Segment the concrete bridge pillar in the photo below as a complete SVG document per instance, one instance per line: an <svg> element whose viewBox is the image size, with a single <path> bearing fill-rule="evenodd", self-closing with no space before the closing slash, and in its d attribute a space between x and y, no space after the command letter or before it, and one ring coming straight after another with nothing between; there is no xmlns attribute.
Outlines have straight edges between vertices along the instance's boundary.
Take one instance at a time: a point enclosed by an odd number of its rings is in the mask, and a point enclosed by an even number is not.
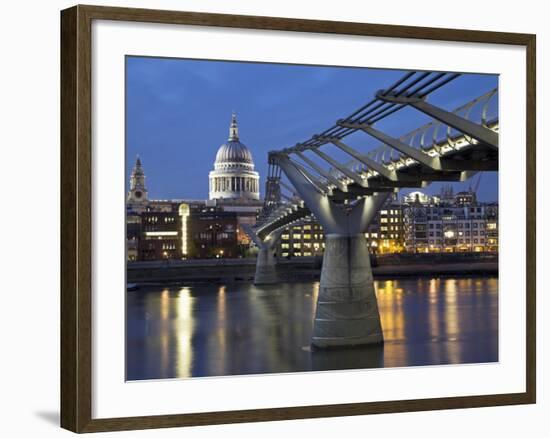
<svg viewBox="0 0 550 438"><path fill-rule="evenodd" d="M313 347L322 348L356 346L383 343L383 336L374 287L367 242L364 235L371 220L388 197L390 193L379 193L361 198L352 207L344 208L332 202L330 198L314 189L309 181L291 161L286 155L278 155L277 162L303 199L307 206L321 224L325 232L325 248L318 299L311 343Z"/></svg>
<svg viewBox="0 0 550 438"><path fill-rule="evenodd" d="M276 248L277 243L282 233L282 229L277 230L269 234L263 239L254 231L250 225L246 224L240 224L243 230L255 243L259 250L256 262L256 267L254 281L254 285L264 285L275 284L278 282Z"/></svg>
<svg viewBox="0 0 550 438"><path fill-rule="evenodd" d="M276 263L277 259L275 255L275 248L271 245L267 245L263 244L259 251L257 258L255 275L254 280L254 285L262 285L275 284L278 282L277 269Z"/></svg>
<svg viewBox="0 0 550 438"><path fill-rule="evenodd" d="M256 268L254 282L255 285L266 285L278 283L277 266L276 247L282 233L282 230L277 230L269 235L263 240L254 234L254 239L259 249L256 264Z"/></svg>
<svg viewBox="0 0 550 438"><path fill-rule="evenodd" d="M326 239L321 278L312 338L312 345L317 348L340 347L359 345L378 344L383 343L383 337L373 281L367 242L363 234L348 235L328 234Z"/></svg>

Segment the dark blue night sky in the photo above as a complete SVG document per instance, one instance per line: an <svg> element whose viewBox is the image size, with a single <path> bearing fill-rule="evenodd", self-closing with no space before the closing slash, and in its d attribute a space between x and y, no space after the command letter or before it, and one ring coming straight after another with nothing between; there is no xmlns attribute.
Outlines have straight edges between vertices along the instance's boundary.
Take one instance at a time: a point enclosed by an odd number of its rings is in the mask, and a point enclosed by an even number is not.
<svg viewBox="0 0 550 438"><path fill-rule="evenodd" d="M271 64L128 57L126 61L127 69L126 140L127 156L126 175L130 174L136 155L140 155L146 175L150 199L168 199L172 198L203 199L208 198L208 173L212 169L217 150L227 139L232 109L236 111L239 124L240 140L251 149L263 188L267 171L267 151L284 148L305 140L329 127L338 119L346 116L371 99L376 91L387 87L404 75L403 71L359 68L326 67ZM429 102L451 110L497 86L498 76L469 74L462 76L431 95ZM395 136L399 136L429 121L427 117L411 108L405 108L377 124L377 128ZM478 191L478 200L495 202L498 198L498 173L484 172ZM376 144L368 136L349 142L365 151ZM453 184L455 191L467 189L471 182ZM440 192L440 184L434 184L425 190L430 193Z"/></svg>

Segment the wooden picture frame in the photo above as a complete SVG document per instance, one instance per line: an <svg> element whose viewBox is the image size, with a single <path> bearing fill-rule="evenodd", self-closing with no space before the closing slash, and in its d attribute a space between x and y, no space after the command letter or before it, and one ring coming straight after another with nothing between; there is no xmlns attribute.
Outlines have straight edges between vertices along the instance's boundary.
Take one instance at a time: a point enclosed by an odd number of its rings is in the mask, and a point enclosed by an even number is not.
<svg viewBox="0 0 550 438"><path fill-rule="evenodd" d="M340 22L265 17L88 6L76 6L61 12L61 427L76 432L89 432L264 421L416 411L536 403L536 341L535 228L536 206L535 200L536 168L535 144L536 134L536 80L535 75L536 35L510 33ZM91 192L92 164L91 148L92 114L91 72L92 68L91 27L93 20L107 20L301 32L478 43L525 46L527 55L526 72L527 81L526 106L527 184L526 289L526 391L521 393L327 405L186 414L92 419L92 287L91 257L92 237Z"/></svg>

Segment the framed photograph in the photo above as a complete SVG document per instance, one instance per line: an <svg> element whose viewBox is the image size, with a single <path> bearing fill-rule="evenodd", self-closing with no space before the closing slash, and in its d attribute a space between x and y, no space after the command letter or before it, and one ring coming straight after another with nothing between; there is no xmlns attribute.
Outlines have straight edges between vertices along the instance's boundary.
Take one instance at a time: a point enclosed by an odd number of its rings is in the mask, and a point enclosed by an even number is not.
<svg viewBox="0 0 550 438"><path fill-rule="evenodd" d="M61 426L76 433L535 403L535 84L535 35L464 30L88 6L76 6L61 12Z"/></svg>

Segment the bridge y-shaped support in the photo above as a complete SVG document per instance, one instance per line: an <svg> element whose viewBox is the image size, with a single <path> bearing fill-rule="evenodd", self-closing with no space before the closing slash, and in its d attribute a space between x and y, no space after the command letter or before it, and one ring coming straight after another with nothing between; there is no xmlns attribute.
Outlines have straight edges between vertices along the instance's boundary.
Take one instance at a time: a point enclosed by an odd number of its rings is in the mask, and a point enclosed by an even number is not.
<svg viewBox="0 0 550 438"><path fill-rule="evenodd" d="M254 285L263 285L276 284L278 281L277 268L276 245L280 237L282 230L271 233L263 242L261 246L259 246L259 252L257 257L254 281Z"/></svg>
<svg viewBox="0 0 550 438"><path fill-rule="evenodd" d="M389 194L377 194L361 199L350 212L346 212L335 204L327 197L314 189L286 155L276 157L280 166L314 215L324 228L326 239L318 299L311 343L315 347L322 348L350 346L383 343L383 337L375 292L367 242L364 234L370 221Z"/></svg>
<svg viewBox="0 0 550 438"><path fill-rule="evenodd" d="M276 249L276 245L282 233L282 230L275 231L262 240L249 225L244 224L240 226L254 242L259 249L259 251L256 262L256 267L254 281L254 285L263 285L274 284L278 283Z"/></svg>

